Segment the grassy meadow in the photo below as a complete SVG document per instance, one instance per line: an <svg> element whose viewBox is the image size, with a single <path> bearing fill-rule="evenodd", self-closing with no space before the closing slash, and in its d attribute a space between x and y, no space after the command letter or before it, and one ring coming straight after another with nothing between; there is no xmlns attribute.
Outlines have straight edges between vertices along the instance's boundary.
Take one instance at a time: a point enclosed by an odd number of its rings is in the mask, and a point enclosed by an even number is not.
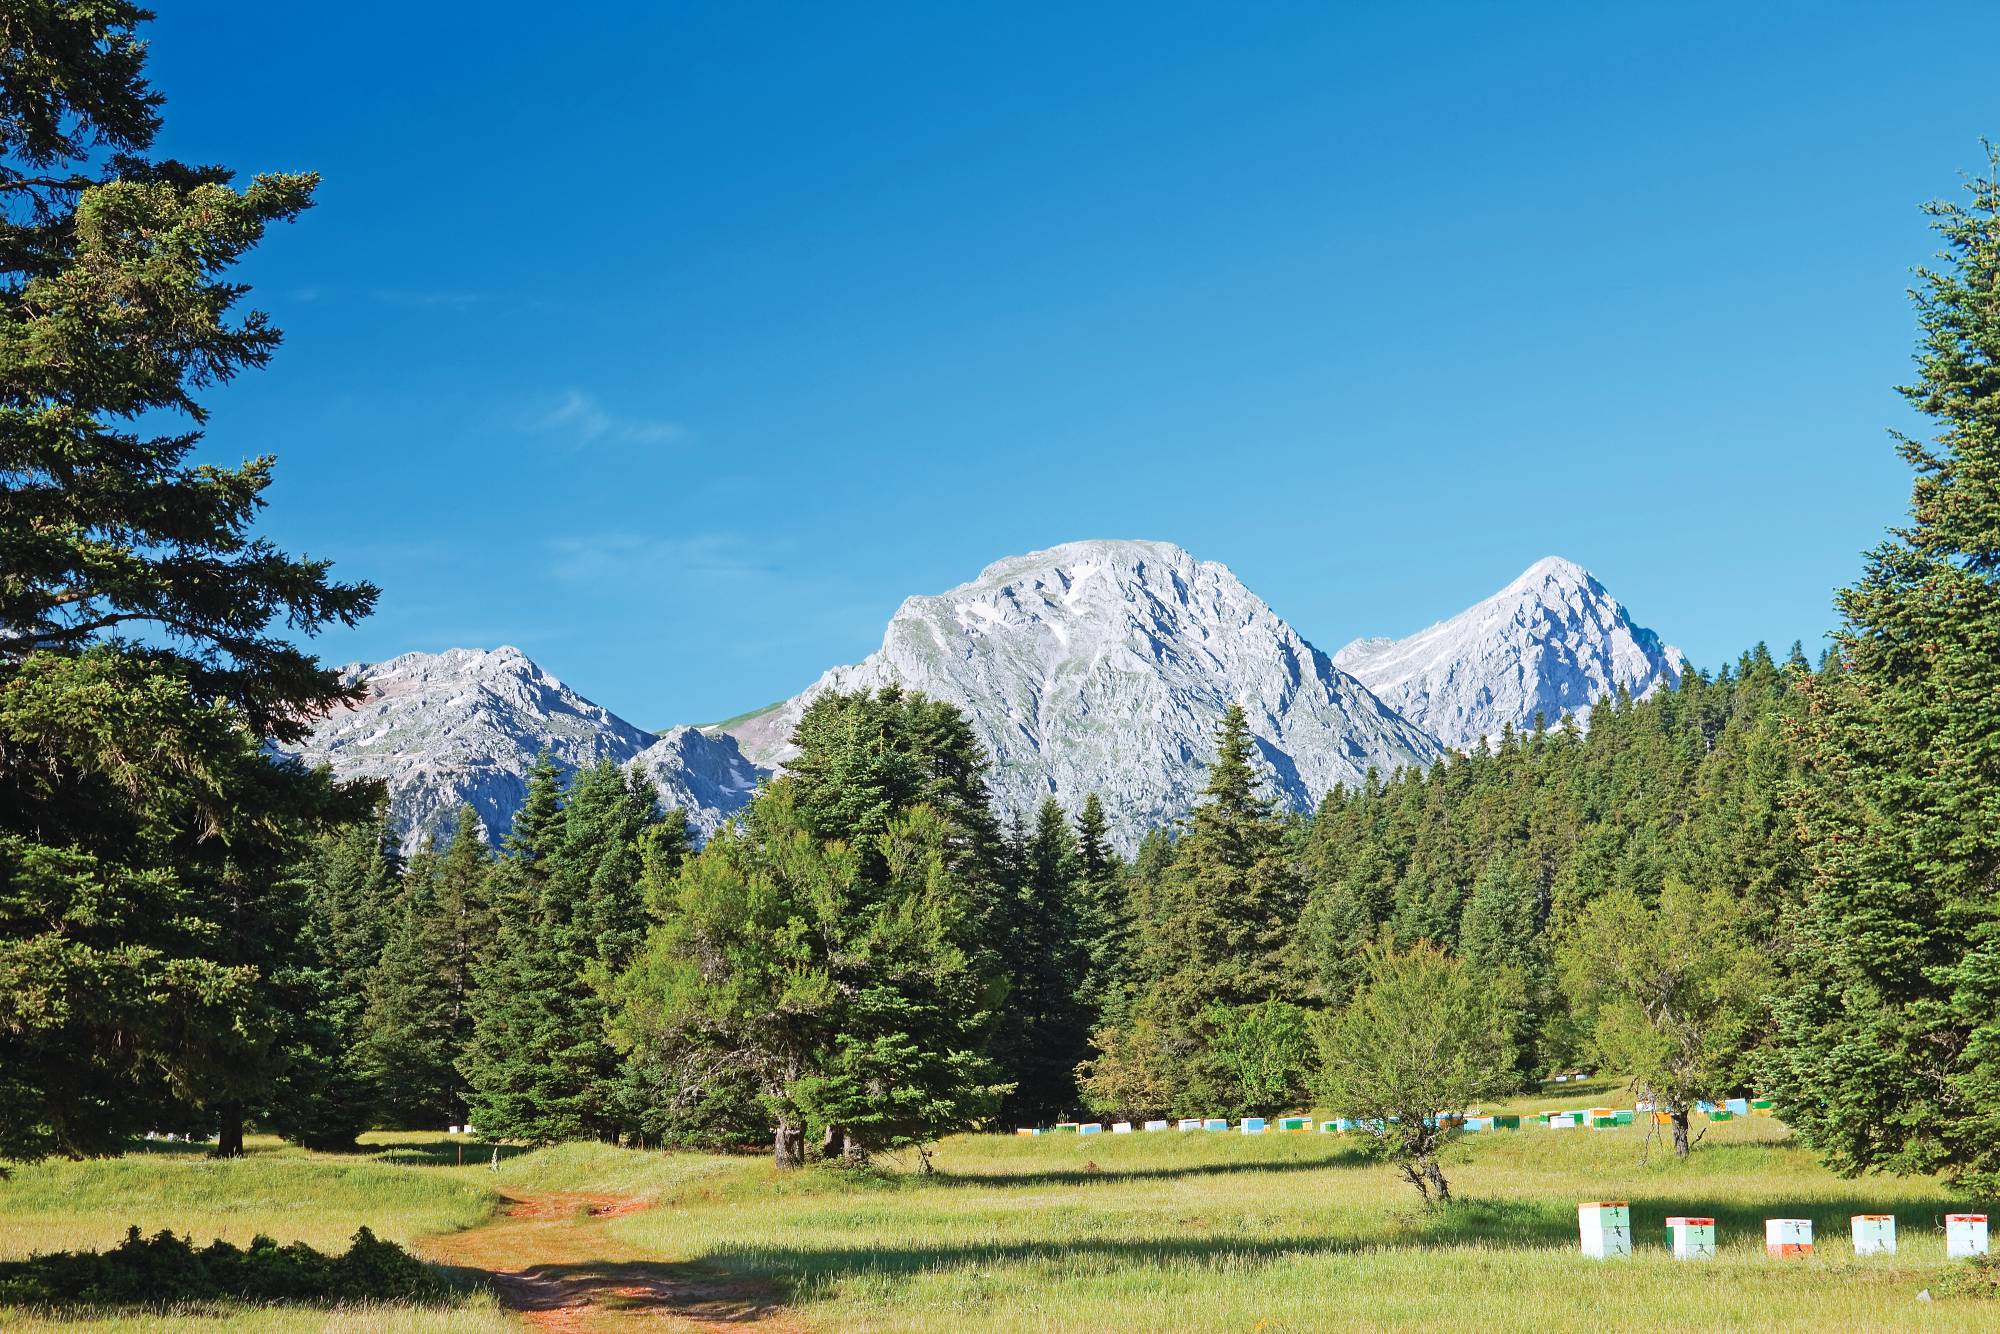
<svg viewBox="0 0 2000 1334"><path fill-rule="evenodd" d="M863 1176L831 1168L782 1175L765 1160L571 1146L507 1157L497 1172L435 1136L377 1136L366 1158L315 1155L261 1141L243 1162L207 1162L195 1150L151 1148L114 1161L27 1167L0 1185L0 1256L115 1241L129 1223L244 1241L257 1231L337 1249L359 1224L406 1243L480 1226L506 1197L577 1193L648 1199L653 1207L596 1220L580 1214L572 1244L673 1283L760 1282L784 1300L786 1327L880 1330L1293 1330L1400 1326L1535 1330L1570 1321L1671 1327L1993 1329L2000 1304L1967 1299L1918 1300L1945 1267L1942 1215L1981 1204L1928 1179L1836 1179L1768 1119L1712 1124L1685 1165L1643 1127L1600 1131L1531 1129L1465 1138L1449 1168L1457 1204L1426 1214L1409 1188L1343 1138L1308 1134L1166 1133L1092 1137L957 1136L938 1147L932 1178L893 1163ZM222 1311L93 1319L93 1328L482 1330L517 1327L488 1297L446 1311ZM1638 1253L1629 1261L1594 1262L1577 1255L1575 1204L1592 1198L1630 1201ZM1674 1263L1662 1245L1664 1217L1683 1212L1717 1217L1721 1255L1709 1263ZM1777 1262L1762 1254L1763 1217L1813 1217L1818 1251L1809 1261ZM1855 1258L1847 1238L1849 1214L1895 1212L1900 1246L1896 1257ZM1627 1100L1600 1083L1510 1104L1522 1112ZM0 1330L54 1328L45 1318L0 1310Z"/></svg>

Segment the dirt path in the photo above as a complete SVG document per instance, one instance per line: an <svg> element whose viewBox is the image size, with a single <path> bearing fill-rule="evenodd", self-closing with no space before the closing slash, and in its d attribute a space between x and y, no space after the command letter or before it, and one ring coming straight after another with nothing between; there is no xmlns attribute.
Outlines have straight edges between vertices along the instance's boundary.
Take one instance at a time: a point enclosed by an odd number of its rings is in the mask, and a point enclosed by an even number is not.
<svg viewBox="0 0 2000 1334"><path fill-rule="evenodd" d="M552 1194L508 1200L503 1215L475 1229L426 1241L420 1248L428 1259L487 1271L503 1301L537 1329L562 1332L739 1327L800 1334L805 1328L791 1318L770 1284L715 1275L694 1265L670 1263L641 1252L612 1236L609 1220L647 1207L645 1200L586 1194Z"/></svg>

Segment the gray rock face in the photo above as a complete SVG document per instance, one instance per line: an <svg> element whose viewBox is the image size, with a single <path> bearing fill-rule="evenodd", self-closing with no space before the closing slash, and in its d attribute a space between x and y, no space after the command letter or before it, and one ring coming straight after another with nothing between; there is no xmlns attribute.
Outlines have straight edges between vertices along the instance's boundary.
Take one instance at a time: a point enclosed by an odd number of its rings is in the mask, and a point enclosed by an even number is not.
<svg viewBox="0 0 2000 1334"><path fill-rule="evenodd" d="M890 621L882 648L857 665L832 669L798 697L730 729L747 755L762 765L779 765L792 753L789 736L808 703L821 693L900 684L963 707L992 758L994 787L1003 812L1028 814L1048 794L1074 809L1090 791L1099 794L1120 844L1129 849L1148 829L1169 824L1193 806L1213 753L1212 728L1229 702L1243 704L1276 795L1294 809L1306 809L1335 784L1359 782L1371 766L1383 771L1429 763L1443 752L1433 737L1399 716L1291 628L1223 566L1162 542L1088 540L997 562L972 581L942 595L909 598Z"/></svg>
<svg viewBox="0 0 2000 1334"><path fill-rule="evenodd" d="M1586 723L1593 704L1622 687L1636 697L1679 680L1682 655L1633 619L1591 574L1569 561L1550 556L1536 563L1501 591L1457 615L1403 639L1359 639L1340 650L1332 660L1405 717L1456 750L1499 736L1504 725L1530 729L1538 711L1552 728L1568 713Z"/></svg>
<svg viewBox="0 0 2000 1334"><path fill-rule="evenodd" d="M686 725L665 731L632 761L652 778L660 790L662 806L682 809L701 841L705 841L746 806L758 783L770 773L747 760L732 737L709 733Z"/></svg>
<svg viewBox="0 0 2000 1334"><path fill-rule="evenodd" d="M732 740L681 728L656 738L577 694L511 646L493 650L455 649L437 654L411 653L377 664L353 664L342 670L345 680L367 679L370 693L364 703L326 718L297 752L308 764L326 763L342 778L367 777L386 781L393 819L406 833L406 847L414 848L435 831L448 833L460 804L471 803L491 838L505 834L525 795L528 773L543 750L567 771L609 758L620 764L638 764L659 783L666 806L681 805L704 838L742 807L762 773L743 757Z"/></svg>

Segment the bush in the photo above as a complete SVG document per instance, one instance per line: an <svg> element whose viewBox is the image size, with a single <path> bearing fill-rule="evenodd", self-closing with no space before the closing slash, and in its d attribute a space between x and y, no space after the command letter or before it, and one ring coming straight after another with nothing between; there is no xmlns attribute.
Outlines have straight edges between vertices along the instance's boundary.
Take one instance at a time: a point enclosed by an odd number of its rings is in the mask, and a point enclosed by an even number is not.
<svg viewBox="0 0 2000 1334"><path fill-rule="evenodd" d="M144 1239L136 1227L112 1250L58 1252L0 1264L0 1305L55 1307L154 1305L229 1299L263 1303L339 1303L373 1301L437 1302L448 1298L452 1287L441 1273L393 1243L380 1240L366 1227L358 1229L346 1254L332 1257L302 1243L283 1245L259 1235L244 1249L218 1239L202 1249L166 1230Z"/></svg>
<svg viewBox="0 0 2000 1334"><path fill-rule="evenodd" d="M2000 1299L2000 1256L1988 1254L1955 1261L1939 1273L1930 1286L1937 1296L1944 1298Z"/></svg>

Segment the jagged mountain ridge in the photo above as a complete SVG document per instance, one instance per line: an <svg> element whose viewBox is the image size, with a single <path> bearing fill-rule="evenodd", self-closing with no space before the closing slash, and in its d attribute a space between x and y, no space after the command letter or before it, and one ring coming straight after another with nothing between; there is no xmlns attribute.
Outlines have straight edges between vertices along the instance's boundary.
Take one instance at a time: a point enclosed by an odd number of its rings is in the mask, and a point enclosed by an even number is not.
<svg viewBox="0 0 2000 1334"><path fill-rule="evenodd" d="M1402 639L1357 639L1335 654L1333 662L1366 684L1382 700L1453 749L1467 749L1499 735L1504 727L1531 728L1538 713L1553 727L1568 713L1587 723L1591 706L1622 688L1636 697L1679 681L1682 654L1633 620L1627 611L1587 570L1565 559L1547 556L1501 590L1460 613Z"/></svg>
<svg viewBox="0 0 2000 1334"><path fill-rule="evenodd" d="M460 805L471 803L492 839L505 833L525 796L528 773L543 750L567 771L606 759L643 768L660 787L663 805L681 807L704 838L739 811L764 772L744 758L733 740L682 726L657 735L643 731L579 695L511 645L492 650L453 649L438 653L410 653L379 663L343 667L343 680L368 680L368 699L327 718L295 752L308 764L327 763L340 778L382 778L390 791L390 813L411 849L452 822Z"/></svg>
<svg viewBox="0 0 2000 1334"><path fill-rule="evenodd" d="M413 654L344 669L347 679L369 679L369 699L324 721L298 753L343 775L384 778L411 847L470 801L493 837L510 827L535 756L545 749L566 769L607 759L643 767L706 838L741 810L758 782L786 759L797 718L818 693L900 683L962 706L993 760L995 793L1004 811L1026 813L1051 793L1072 809L1092 790L1105 801L1121 847L1186 813L1205 778L1215 720L1232 699L1245 705L1272 788L1287 806L1304 809L1333 785L1433 759L1544 715L1552 723L1622 687L1636 696L1678 679L1679 653L1641 626L1582 568L1551 556L1472 608L1404 639L1359 639L1328 659L1226 570L1165 542L1078 542L1001 561L947 594L908 598L887 627L882 648L856 665L833 669L795 698L723 725L647 733L582 697L512 647Z"/></svg>
<svg viewBox="0 0 2000 1334"><path fill-rule="evenodd" d="M940 595L908 598L891 620L881 649L857 665L832 669L794 699L728 729L758 764L778 765L791 754L790 733L809 702L822 693L899 684L961 706L990 754L995 792L1003 811L1027 814L1049 794L1073 809L1093 790L1104 803L1118 842L1129 850L1147 829L1168 825L1194 805L1213 751L1212 727L1230 702L1243 704L1276 796L1292 809L1306 809L1334 785L1438 759L1443 750L1433 738L1395 713L1288 625L1226 568L1163 542L1088 540L995 562L972 581Z"/></svg>

